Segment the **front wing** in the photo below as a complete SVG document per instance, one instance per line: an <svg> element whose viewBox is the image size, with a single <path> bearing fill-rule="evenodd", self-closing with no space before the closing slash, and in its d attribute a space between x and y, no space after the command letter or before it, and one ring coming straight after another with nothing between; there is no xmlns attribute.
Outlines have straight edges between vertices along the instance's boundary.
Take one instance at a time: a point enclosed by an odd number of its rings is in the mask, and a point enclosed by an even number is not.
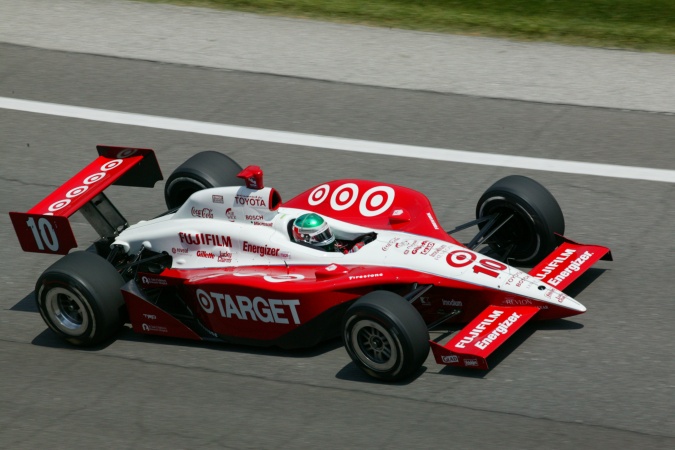
<svg viewBox="0 0 675 450"><path fill-rule="evenodd" d="M456 334L444 346L432 340L430 340L431 349L438 364L481 369L489 369L486 358L530 319L539 312L539 308L532 306L490 306L484 310L471 322Z"/></svg>

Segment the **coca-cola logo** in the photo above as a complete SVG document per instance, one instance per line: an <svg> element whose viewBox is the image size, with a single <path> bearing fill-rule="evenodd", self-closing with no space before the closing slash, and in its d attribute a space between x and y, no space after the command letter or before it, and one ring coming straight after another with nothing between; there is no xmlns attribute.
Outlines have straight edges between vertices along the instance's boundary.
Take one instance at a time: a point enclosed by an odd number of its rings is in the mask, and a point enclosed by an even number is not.
<svg viewBox="0 0 675 450"><path fill-rule="evenodd" d="M193 207L192 207L191 211L191 215L195 217L212 219L213 217L213 210L209 208L204 208L200 209Z"/></svg>

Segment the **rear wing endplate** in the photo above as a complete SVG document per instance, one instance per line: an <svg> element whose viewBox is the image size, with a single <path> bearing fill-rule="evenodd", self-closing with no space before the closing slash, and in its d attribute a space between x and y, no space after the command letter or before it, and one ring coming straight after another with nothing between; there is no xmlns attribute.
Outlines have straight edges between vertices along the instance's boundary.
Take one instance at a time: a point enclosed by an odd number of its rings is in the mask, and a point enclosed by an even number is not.
<svg viewBox="0 0 675 450"><path fill-rule="evenodd" d="M431 340L431 349L438 364L479 369L488 369L487 357L492 353L539 311L539 307L529 306L490 306L484 310L471 322L453 336L447 343L443 345Z"/></svg>
<svg viewBox="0 0 675 450"><path fill-rule="evenodd" d="M102 146L97 146L99 157L41 201L27 212L10 212L10 217L23 251L56 254L67 254L69 250L77 246L68 218L79 209L102 237L116 234L127 226L127 222L102 192L112 184L128 186L153 187L157 181L163 178L153 150L137 148Z"/></svg>

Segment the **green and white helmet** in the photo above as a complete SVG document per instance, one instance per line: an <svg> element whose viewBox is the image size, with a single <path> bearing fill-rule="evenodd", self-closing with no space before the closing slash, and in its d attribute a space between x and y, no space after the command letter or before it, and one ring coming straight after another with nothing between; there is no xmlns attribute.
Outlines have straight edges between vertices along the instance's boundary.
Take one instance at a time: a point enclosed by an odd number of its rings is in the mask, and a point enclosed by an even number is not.
<svg viewBox="0 0 675 450"><path fill-rule="evenodd" d="M335 247L335 238L328 224L319 214L312 213L302 215L295 219L292 230L295 241L305 243L322 250L333 251Z"/></svg>

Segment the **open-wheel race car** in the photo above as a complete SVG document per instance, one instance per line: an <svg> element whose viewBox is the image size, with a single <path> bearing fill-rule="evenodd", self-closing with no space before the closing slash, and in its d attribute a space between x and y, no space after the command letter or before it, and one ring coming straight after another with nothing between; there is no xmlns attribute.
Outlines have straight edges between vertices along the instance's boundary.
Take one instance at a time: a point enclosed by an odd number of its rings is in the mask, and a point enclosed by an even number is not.
<svg viewBox="0 0 675 450"><path fill-rule="evenodd" d="M168 212L130 226L103 192L110 184L150 187L163 178L154 153L151 149L97 146L98 158L26 213L9 213L23 250L65 255L43 272L36 283L35 296L41 317L55 333L76 346L94 346L110 339L128 322L137 333L241 344L302 348L340 335L353 362L372 377L391 382L418 374L431 349L438 364L487 370L487 357L529 320L556 319L583 313L586 308L561 291L598 260L612 260L609 248L576 243L563 237L565 220L557 201L541 184L522 176L509 176L494 183L478 199L475 219L445 232L426 197L415 190L381 182L351 179L332 181L313 187L284 203L276 189L264 186L263 171L257 166L242 167L220 152L201 152L188 159L166 179L164 194ZM69 252L77 246L68 218L79 210L101 237L86 251ZM453 335L441 335L442 339L430 340L429 330L458 324L467 324ZM475 226L477 231L467 244L458 242L451 234ZM526 273L514 267L534 267Z"/></svg>

